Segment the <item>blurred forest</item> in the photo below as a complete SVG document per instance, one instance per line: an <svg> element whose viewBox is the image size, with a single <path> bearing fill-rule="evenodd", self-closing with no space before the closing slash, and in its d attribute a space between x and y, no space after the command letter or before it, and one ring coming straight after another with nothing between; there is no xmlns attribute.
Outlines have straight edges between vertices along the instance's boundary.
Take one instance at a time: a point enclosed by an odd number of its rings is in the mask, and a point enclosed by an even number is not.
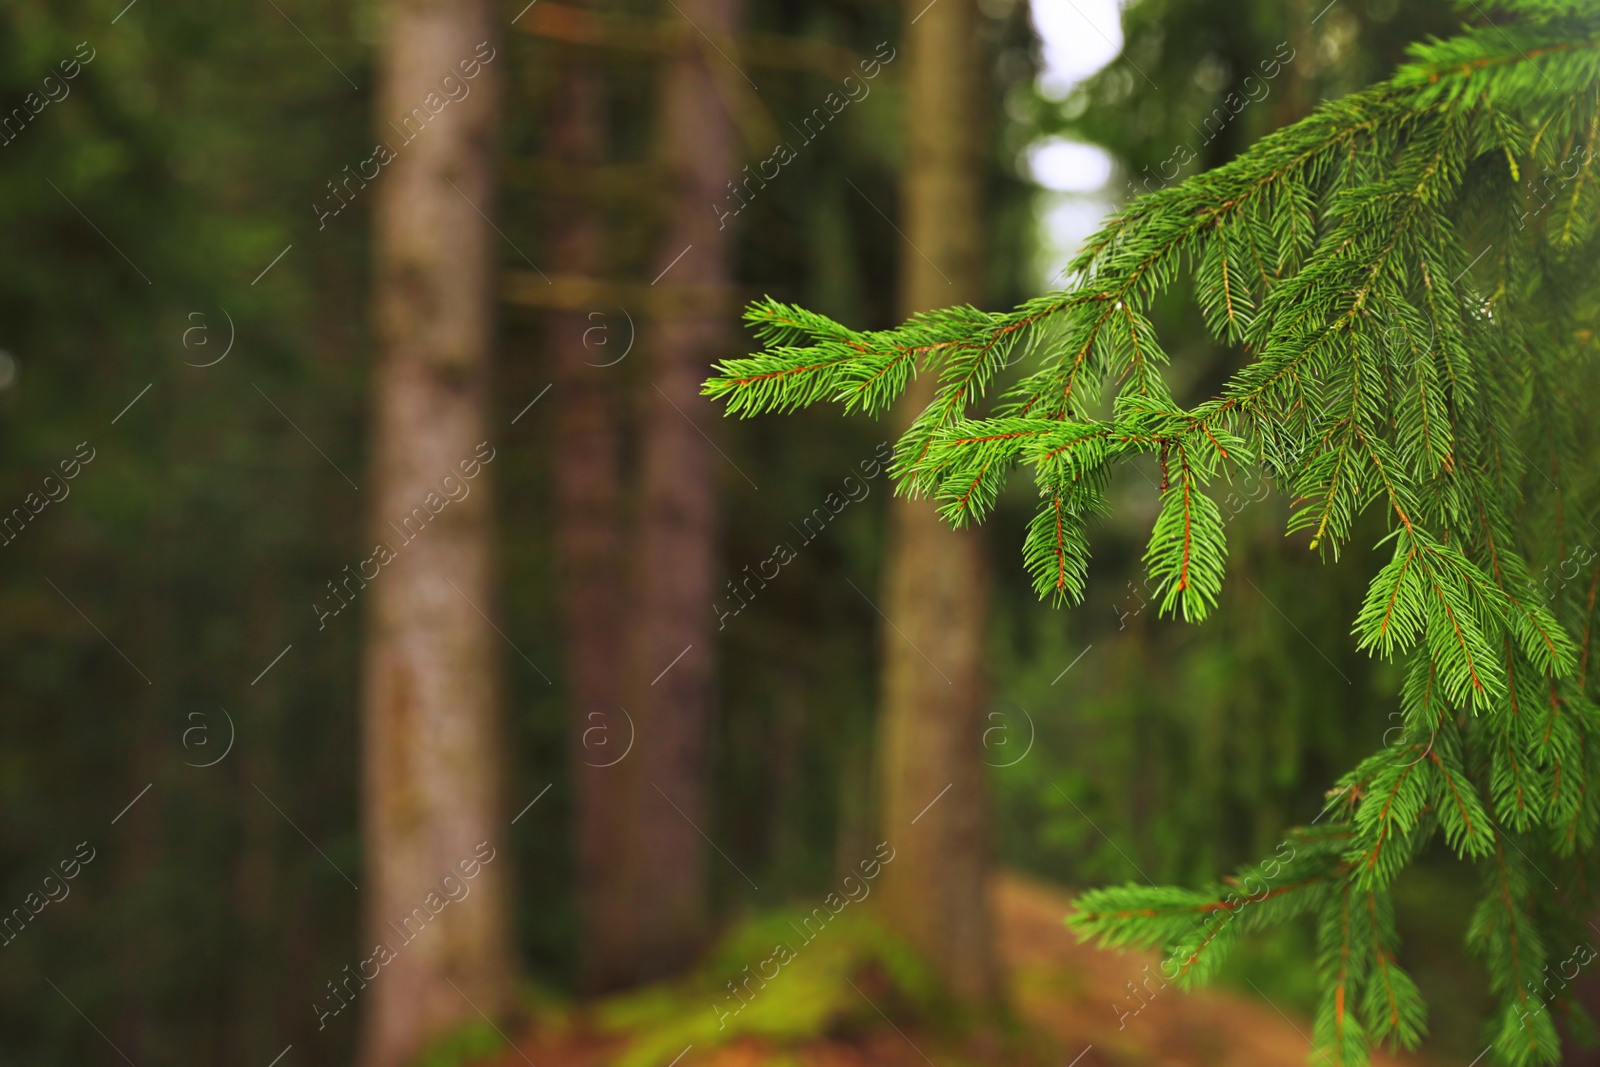
<svg viewBox="0 0 1600 1067"><path fill-rule="evenodd" d="M1118 58L1065 91L1041 84L1042 46L1026 0L627 0L243 5L12 0L0 10L0 100L7 111L45 91L49 104L4 132L0 225L14 254L0 276L0 500L33 513L3 534L0 887L10 910L76 855L82 871L3 944L0 1065L171 1064L513 1063L711 1062L841 1062L1039 1063L1300 1062L1308 1042L1272 1054L1203 1047L1178 1025L1206 1013L1154 1002L1166 1022L1118 1019L1128 977L1088 951L1015 964L1062 931L1061 887L1210 878L1262 853L1323 806L1323 786L1384 739L1398 674L1358 652L1346 628L1376 563L1359 552L1320 568L1280 532L1288 504L1271 484L1242 484L1224 506L1237 577L1206 627L1154 619L1138 558L1157 504L1155 466L1115 485L1085 604L1061 613L1037 602L1016 553L1031 501L1004 499L992 528L949 534L881 474L897 426L827 413L728 421L698 393L710 364L745 349L738 310L764 293L873 329L937 304L1005 307L1051 286L1041 220L1064 197L1090 213L1228 160L1262 135L1392 71L1410 43L1458 24L1447 0L1139 0L1124 7ZM1482 982L1455 936L1472 904L1455 860L1441 850L1400 887L1410 966L1436 1009L1427 1055L1463 1063L1481 1048ZM430 206L421 147L382 161L372 142L453 68L453 58L406 79L399 26L429 32L457 18L494 52L417 141L462 201ZM418 552L389 576L348 582L399 517L482 439L475 503L443 510L466 564L436 601ZM1310 1009L1309 929L1259 942L1231 963L1211 1016L1290 1027ZM407 348L431 344L435 297L478 267L419 258L432 239L482 229L483 319L461 322L463 378L406 395ZM483 722L482 761L439 760L418 793L476 798L444 813L413 812L381 701L416 666L419 746L450 745L457 699ZM440 922L438 955L404 952L397 976L343 985L377 935L487 839L495 856ZM870 866L881 905L849 910L788 991L738 996L777 940ZM1233 367L1178 284L1157 313L1182 387L1199 394ZM1112 164L1103 188L1051 193L1029 162L1061 142L1099 147ZM476 634L432 682L411 658L439 603ZM462 412L463 450L393 424L395 404L450 420ZM463 995L437 1008L437 978Z"/></svg>

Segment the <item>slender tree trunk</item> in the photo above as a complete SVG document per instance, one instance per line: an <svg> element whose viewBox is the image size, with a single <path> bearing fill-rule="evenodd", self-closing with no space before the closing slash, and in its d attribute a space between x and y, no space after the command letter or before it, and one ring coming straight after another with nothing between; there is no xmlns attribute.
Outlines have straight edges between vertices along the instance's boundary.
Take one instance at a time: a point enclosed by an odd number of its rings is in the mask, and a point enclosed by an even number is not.
<svg viewBox="0 0 1600 1067"><path fill-rule="evenodd" d="M466 1022L506 1011L512 994L504 820L500 802L499 639L483 612L493 611L492 465L463 469L494 455L486 422L492 322L494 232L481 212L493 211L493 127L500 67L487 0L389 0L380 54L379 135L396 153L375 182L376 410L371 474L364 489L372 504L369 536L393 555L356 595L367 601L363 710L366 944L387 946L392 956L355 996L365 1010L360 1059L362 1067L400 1067L411 1062L428 1043ZM385 121L410 114L415 107L435 114L408 141ZM439 107L446 76L471 92ZM439 905L452 883L469 887L465 898ZM417 908L436 918L404 924ZM478 65L470 82L463 77L463 63ZM469 881L462 871L487 857Z"/></svg>
<svg viewBox="0 0 1600 1067"><path fill-rule="evenodd" d="M707 930L707 849L701 831L709 832L708 733L712 685L716 456L700 428L715 426L717 414L699 393L712 362L723 354L728 340L727 316L710 314L703 317L665 316L648 322L648 383L642 391L640 414L641 483L634 579L635 602L625 705L638 724L639 750L628 766L634 812L628 854L630 895L626 926L617 932L614 981L645 981L679 969L700 949ZM720 228L714 207L726 197L726 183L737 174L732 120L709 64L728 62L693 36L690 47L664 64L658 137L669 177L667 225L654 268L658 287L724 285L729 281L730 230ZM738 0L679 0L680 14L709 37L727 39L734 34Z"/></svg>
<svg viewBox="0 0 1600 1067"><path fill-rule="evenodd" d="M987 608L987 584L981 543L975 530L953 531L939 518L930 502L896 497L891 504L883 612L893 625L884 629L884 703L881 723L882 831L897 854L881 876L882 914L931 965L953 995L980 1005L996 996L987 893L989 819L981 741L986 687L982 666ZM906 314L963 302L982 303L985 261L977 110L980 94L975 5L958 0L933 4L912 0L907 13L920 15L907 31L907 157L904 182L903 309ZM933 398L934 376L923 374L912 386L897 413L901 428Z"/></svg>
<svg viewBox="0 0 1600 1067"><path fill-rule="evenodd" d="M617 859L627 850L628 770L617 765L633 754L634 730L621 706L622 604L624 568L619 482L620 361L632 340L616 308L604 307L595 319L584 310L555 310L548 316L548 344L559 399L556 468L557 514L571 732L571 771L575 793L575 833L583 983L596 991L616 984L617 958L628 946L617 939L630 922L624 871ZM567 61L551 114L552 162L579 174L604 162L603 86L593 65L580 55ZM604 229L586 195L552 198L550 218L554 265L563 274L596 278L603 272Z"/></svg>

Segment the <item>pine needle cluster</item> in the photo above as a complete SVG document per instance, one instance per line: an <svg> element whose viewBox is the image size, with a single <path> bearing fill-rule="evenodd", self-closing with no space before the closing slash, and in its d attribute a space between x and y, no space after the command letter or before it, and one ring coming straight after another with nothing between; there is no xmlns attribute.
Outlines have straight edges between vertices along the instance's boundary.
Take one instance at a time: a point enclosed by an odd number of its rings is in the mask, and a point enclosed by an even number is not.
<svg viewBox="0 0 1600 1067"><path fill-rule="evenodd" d="M1582 568L1596 553L1595 320L1600 304L1600 15L1592 5L1546 0L1474 3L1476 24L1452 39L1418 44L1396 75L1266 137L1232 163L1132 201L1074 259L1067 287L999 314L962 306L918 315L892 331L858 331L769 297L746 311L763 350L719 365L704 390L738 416L787 411L824 401L881 416L916 375L936 375L937 395L899 440L893 472L899 490L931 498L951 525L981 522L1016 469L1030 469L1040 499L1022 553L1038 595L1061 605L1081 601L1090 557L1085 525L1106 507L1107 476L1120 461L1157 456L1163 485L1145 561L1162 611L1198 623L1214 610L1227 567L1223 517L1213 497L1221 480L1261 473L1293 489L1288 532L1336 560L1363 514L1381 511L1393 555L1374 577L1353 628L1360 648L1403 662L1402 729L1336 784L1322 818L1290 835L1291 856L1204 890L1123 886L1085 893L1071 922L1082 933L1119 946L1159 947L1182 982L1213 975L1240 933L1311 914L1319 927L1317 1055L1337 1065L1365 1064L1374 1040L1414 1048L1426 1031L1426 1005L1400 964L1390 889L1405 865L1436 837L1481 873L1482 898L1465 937L1489 973L1497 1005L1488 1035L1496 1063L1557 1063L1557 1012L1586 1027L1566 981L1551 982L1551 963L1576 943L1589 946L1600 788L1600 711L1586 685L1600 567ZM1167 359L1148 310L1180 274L1188 276L1210 332L1239 353L1239 366L1215 394L1184 405L1162 377Z"/></svg>

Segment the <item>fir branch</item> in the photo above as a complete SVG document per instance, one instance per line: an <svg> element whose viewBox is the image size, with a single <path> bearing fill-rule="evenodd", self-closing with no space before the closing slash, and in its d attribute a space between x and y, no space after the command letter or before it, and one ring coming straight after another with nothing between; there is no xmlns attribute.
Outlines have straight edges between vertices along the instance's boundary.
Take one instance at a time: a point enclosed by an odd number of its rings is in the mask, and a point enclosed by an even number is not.
<svg viewBox="0 0 1600 1067"><path fill-rule="evenodd" d="M1310 910L1319 918L1317 1041L1341 1063L1365 1063L1369 1036L1414 1046L1426 1024L1421 998L1399 964L1386 888L1435 833L1485 873L1485 895L1467 933L1502 1004L1493 1036L1500 1063L1552 1062L1560 1053L1548 1011L1525 990L1543 963L1541 932L1586 906L1580 896L1553 897L1522 874L1522 854L1570 856L1593 847L1600 807L1589 783L1600 762L1588 741L1600 720L1587 688L1600 567L1587 588L1534 593L1528 561L1546 554L1537 534L1554 521L1556 558L1564 558L1567 517L1595 509L1586 394L1596 379L1600 181L1584 168L1529 215L1520 182L1600 140L1600 15L1569 0L1479 0L1511 17L1416 47L1396 75L1268 136L1227 164L1130 203L1074 259L1068 287L997 314L964 307L918 315L894 330L858 331L770 298L746 312L764 351L720 364L704 390L739 416L835 401L848 412L885 413L918 374L935 375L932 397L899 442L893 473L900 491L931 495L952 525L983 521L1016 468L1029 467L1040 498L1023 543L1024 564L1040 597L1058 604L1081 600L1088 570L1087 522L1106 508L1104 488L1118 463L1147 452L1162 457L1161 503L1145 557L1162 610L1197 622L1216 608L1228 554L1219 510L1205 490L1219 469L1254 466L1294 487L1290 528L1337 557L1368 510L1381 511L1394 551L1372 579L1353 624L1358 646L1372 655L1407 657L1400 698L1403 737L1342 776L1326 831L1296 831L1296 858L1257 892L1250 873L1201 890L1128 886L1088 891L1069 922L1082 935L1113 945L1162 945L1185 983L1211 976L1240 934ZM1180 406L1160 373L1167 361L1149 309L1184 270L1209 331L1246 357L1211 396ZM1008 388L1001 379L1013 363L1030 364Z"/></svg>

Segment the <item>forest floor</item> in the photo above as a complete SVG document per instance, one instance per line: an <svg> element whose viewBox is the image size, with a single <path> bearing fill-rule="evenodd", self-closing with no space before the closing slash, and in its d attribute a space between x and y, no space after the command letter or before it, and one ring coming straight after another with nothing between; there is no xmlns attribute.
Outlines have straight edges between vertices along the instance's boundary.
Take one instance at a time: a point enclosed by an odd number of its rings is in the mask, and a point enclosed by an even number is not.
<svg viewBox="0 0 1600 1067"><path fill-rule="evenodd" d="M1128 985L1159 974L1157 952L1111 952L1081 943L1063 925L1062 918L1070 909L1070 896L1063 890L1010 873L997 877L993 891L1004 963L1010 978L1014 1006L1030 1024L1057 1039L1070 1058L1078 1049L1093 1046L1076 1067L1202 1067L1237 1063L1254 1067L1306 1067L1313 1053L1310 1021L1277 1010L1263 990L1259 1000L1214 987L1186 993L1173 988L1156 991L1139 1012L1119 1021L1119 1012L1136 1003ZM1374 1052L1373 1067L1419 1067L1425 1060Z"/></svg>
<svg viewBox="0 0 1600 1067"><path fill-rule="evenodd" d="M1137 1013L1121 1014L1137 1003L1129 987L1159 973L1157 953L1105 951L1079 942L1061 920L1072 909L1067 891L1009 871L996 877L991 893L1002 961L1018 1026L1005 1033L980 1030L956 1038L904 1020L899 1026L878 1008L891 993L871 974L858 974L852 984L878 1015L833 1035L780 1041L746 1035L711 1047L688 1045L673 1063L678 1067L951 1067L970 1065L1062 1067L1303 1067L1311 1061L1310 1021L1277 1010L1266 991L1255 997L1216 988L1185 993L1150 980L1143 987L1145 1004ZM547 1019L491 1067L609 1067L625 1057L628 1037L593 1026L582 1008L562 1015L556 1026ZM1374 1052L1373 1067L1421 1067L1427 1060ZM653 1067L669 1067L670 1051Z"/></svg>

